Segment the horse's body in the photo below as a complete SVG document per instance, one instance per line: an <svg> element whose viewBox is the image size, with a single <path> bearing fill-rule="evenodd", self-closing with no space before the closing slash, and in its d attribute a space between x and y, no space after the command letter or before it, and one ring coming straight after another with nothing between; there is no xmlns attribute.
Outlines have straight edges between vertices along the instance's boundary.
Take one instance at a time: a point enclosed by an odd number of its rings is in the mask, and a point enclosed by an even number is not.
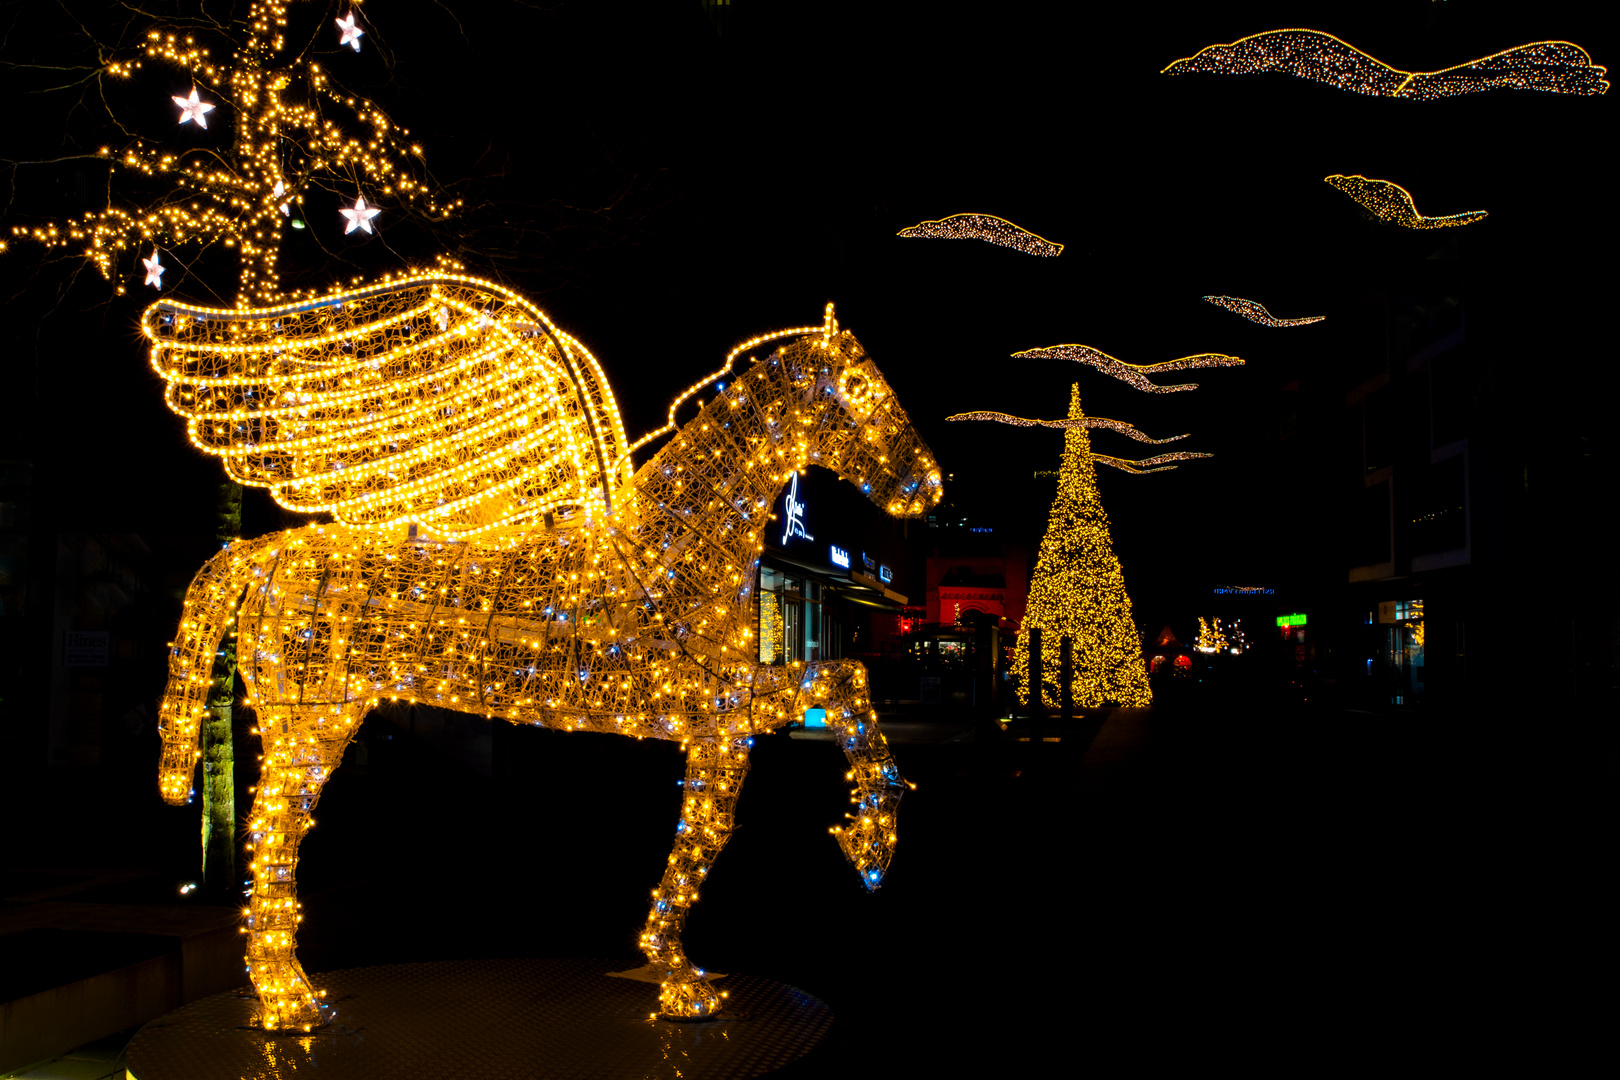
<svg viewBox="0 0 1620 1080"><path fill-rule="evenodd" d="M869 707L863 666L851 660L767 667L757 662L755 582L770 508L793 473L817 463L856 483L891 514L917 514L939 500L939 473L881 376L850 333L839 331L829 312L827 327L755 362L635 474L630 497L610 513L580 514L549 529L498 532L454 543L337 525L313 526L233 545L208 562L190 587L165 694L161 792L171 804L188 801L213 654L233 617L238 619L239 662L264 748L262 772L248 826L252 859L248 963L267 1029L305 1028L328 1018L295 956L297 847L321 793L368 709L383 699L406 699L523 723L679 741L687 751L686 796L675 844L639 944L662 978L661 1011L676 1018L714 1015L721 997L684 954L679 939L686 912L733 827L733 812L755 734L783 726L810 704L826 707L852 767L859 812L834 834L869 889L879 885L893 851L895 816L903 785Z"/></svg>

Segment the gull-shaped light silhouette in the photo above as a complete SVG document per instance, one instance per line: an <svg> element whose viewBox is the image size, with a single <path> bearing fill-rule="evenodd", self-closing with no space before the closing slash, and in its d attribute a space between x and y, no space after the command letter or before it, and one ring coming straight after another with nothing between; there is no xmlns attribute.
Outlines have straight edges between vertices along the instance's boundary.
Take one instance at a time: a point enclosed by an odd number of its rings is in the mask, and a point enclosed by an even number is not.
<svg viewBox="0 0 1620 1080"><path fill-rule="evenodd" d="M976 239L1011 248L1031 255L1054 257L1062 252L1064 245L1050 241L1001 218L989 214L964 213L937 220L927 220L899 231L896 235L905 238Z"/></svg>
<svg viewBox="0 0 1620 1080"><path fill-rule="evenodd" d="M1114 431L1140 442L1158 445L1189 437L1185 434L1158 439L1146 435L1129 423L1100 417L1085 416L1051 420L1028 419L993 411L973 411L946 416L946 422L967 421L994 421L1014 426L1055 428L1064 430L1101 428ZM1177 467L1166 462L1213 457L1208 453L1183 451L1175 451L1136 460L1089 452L1094 461L1135 474L1163 471Z"/></svg>
<svg viewBox="0 0 1620 1080"><path fill-rule="evenodd" d="M1100 417L1086 416L1053 420L1027 419L1000 412L980 410L954 414L946 417L947 422L966 421L993 421L1016 426L1032 427L1036 426L1066 430L1081 428L1100 428L1114 431L1140 442L1157 445L1175 441L1188 437L1184 434L1158 439L1153 438L1141 432L1129 423Z"/></svg>
<svg viewBox="0 0 1620 1080"><path fill-rule="evenodd" d="M1240 315L1253 322L1270 327L1284 327L1301 326L1323 321L1326 316L1314 316L1286 319L1275 317L1260 303L1243 298L1220 295L1207 295L1201 298L1211 303Z"/></svg>
<svg viewBox="0 0 1620 1080"><path fill-rule="evenodd" d="M1162 393L1197 389L1197 383L1164 386L1151 382L1147 376L1181 370L1217 367L1241 366L1246 362L1238 357L1215 353L1198 354L1152 365L1137 365L1124 362L1089 346L1077 344L1064 344L1012 353L1013 358L1067 359L1090 365L1143 391Z"/></svg>
<svg viewBox="0 0 1620 1080"><path fill-rule="evenodd" d="M1604 66L1594 65L1584 49L1565 41L1542 41L1520 46L1433 72L1408 72L1389 66L1330 33L1298 28L1267 31L1229 43L1210 45L1191 57L1176 60L1162 70L1162 74L1210 73L1215 74L1286 73L1364 95L1428 100L1496 89L1522 89L1586 95L1603 95L1609 87Z"/></svg>
<svg viewBox="0 0 1620 1080"><path fill-rule="evenodd" d="M1106 464L1125 472L1138 475L1175 469L1176 465L1163 463L1168 462L1214 457L1212 453L1192 452L1177 452L1162 454L1138 460L1125 459L1093 452L1091 456L1094 462Z"/></svg>
<svg viewBox="0 0 1620 1080"><path fill-rule="evenodd" d="M1325 182L1348 195L1380 220L1415 229L1427 229L1464 225L1487 217L1487 211L1480 210L1442 216L1425 216L1418 213L1411 194L1399 185L1387 180L1372 179L1359 175L1334 174L1323 178Z"/></svg>

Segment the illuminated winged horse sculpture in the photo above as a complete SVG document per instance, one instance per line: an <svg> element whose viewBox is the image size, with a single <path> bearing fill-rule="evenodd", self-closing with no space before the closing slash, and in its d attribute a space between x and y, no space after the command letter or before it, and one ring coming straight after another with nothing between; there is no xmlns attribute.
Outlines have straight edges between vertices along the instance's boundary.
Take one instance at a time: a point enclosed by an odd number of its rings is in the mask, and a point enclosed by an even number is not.
<svg viewBox="0 0 1620 1080"><path fill-rule="evenodd" d="M862 665L842 660L772 667L758 664L754 590L771 506L794 474L816 463L855 483L891 515L918 515L941 498L940 473L878 369L828 308L824 325L754 339L777 339L635 473L607 381L589 352L519 296L473 278L427 274L314 302L262 310L208 310L165 301L149 308L142 322L171 407L188 418L190 437L241 481L269 487L283 506L331 512L340 520L231 544L206 564L189 588L162 705L161 795L175 805L189 800L215 649L237 619L239 662L263 745L263 766L247 828L252 861L247 960L265 1029L310 1029L332 1016L295 956L297 851L321 792L369 709L384 699L408 699L520 723L679 741L687 754L682 817L639 944L661 981L661 1013L682 1019L716 1014L723 996L685 955L680 938L685 917L729 835L754 736L823 706L852 767L854 819L831 831L869 889L880 885L894 851L896 811L904 785L871 712Z"/></svg>

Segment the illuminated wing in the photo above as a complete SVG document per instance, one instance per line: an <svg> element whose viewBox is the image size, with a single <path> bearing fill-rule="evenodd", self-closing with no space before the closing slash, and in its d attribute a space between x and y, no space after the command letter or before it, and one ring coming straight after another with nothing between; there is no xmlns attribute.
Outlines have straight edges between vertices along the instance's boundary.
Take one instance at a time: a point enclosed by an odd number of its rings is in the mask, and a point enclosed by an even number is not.
<svg viewBox="0 0 1620 1080"><path fill-rule="evenodd" d="M495 284L454 274L420 274L308 301L263 309L208 309L165 300L147 308L142 321L154 368L167 384L165 403L187 421L189 438L200 450L221 458L230 477L244 484L269 488L280 505L302 513L328 512L346 524L384 528L419 522L437 534L460 536L533 522L547 513L576 506L612 508L625 496L630 475L628 445L612 393L595 357L524 298Z"/></svg>
<svg viewBox="0 0 1620 1080"><path fill-rule="evenodd" d="M1390 181L1355 175L1332 174L1324 178L1325 182L1348 195L1380 220L1415 229L1426 229L1464 225L1485 218L1488 212L1481 210L1441 216L1424 216L1417 212L1412 195L1401 186Z"/></svg>

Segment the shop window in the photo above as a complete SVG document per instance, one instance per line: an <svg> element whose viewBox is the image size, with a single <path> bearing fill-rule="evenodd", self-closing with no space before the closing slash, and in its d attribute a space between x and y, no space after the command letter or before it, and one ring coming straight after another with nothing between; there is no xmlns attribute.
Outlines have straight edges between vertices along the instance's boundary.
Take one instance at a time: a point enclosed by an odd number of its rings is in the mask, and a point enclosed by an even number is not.
<svg viewBox="0 0 1620 1080"><path fill-rule="evenodd" d="M781 664L787 661L786 649L787 645L783 591L786 578L778 569L763 565L760 569L758 642L758 661L763 664Z"/></svg>

